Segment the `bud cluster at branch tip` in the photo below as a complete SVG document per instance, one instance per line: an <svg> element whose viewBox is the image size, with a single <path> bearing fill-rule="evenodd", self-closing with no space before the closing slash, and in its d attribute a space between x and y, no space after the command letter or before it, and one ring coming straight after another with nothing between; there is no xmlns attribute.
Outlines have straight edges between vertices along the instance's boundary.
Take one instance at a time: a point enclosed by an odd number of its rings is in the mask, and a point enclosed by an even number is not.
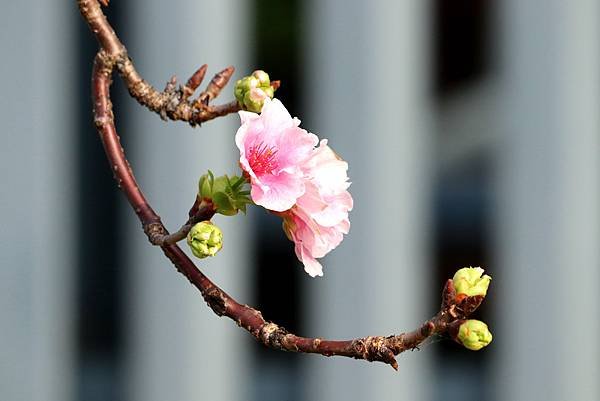
<svg viewBox="0 0 600 401"><path fill-rule="evenodd" d="M486 296L491 279L490 275L483 275L484 271L481 267L466 267L458 270L453 277L453 283L456 291L457 297L463 297L467 296L471 297L476 296Z"/></svg>
<svg viewBox="0 0 600 401"><path fill-rule="evenodd" d="M215 207L216 213L222 214L228 216L236 215L239 211L246 213L246 208L247 204L253 204L249 196L251 192L246 188L247 180L242 176L231 176L224 175L216 178L209 169L208 173L201 176L199 182L199 190L198 195L200 199L207 199L211 201Z"/></svg>
<svg viewBox="0 0 600 401"><path fill-rule="evenodd" d="M478 320L470 319L471 320L466 320L460 325L456 340L462 344L465 348L476 351L481 349L491 343L493 337L486 324Z"/></svg>
<svg viewBox="0 0 600 401"><path fill-rule="evenodd" d="M215 255L222 247L223 234L220 229L209 221L205 221L195 224L189 232L187 238L187 242L194 255L200 259Z"/></svg>
<svg viewBox="0 0 600 401"><path fill-rule="evenodd" d="M247 110L252 112L259 113L263 107L264 101L267 97L271 99L274 97L274 92L276 88L271 84L269 76L267 73L261 70L255 70L252 74L241 79L236 82L234 90L234 94L239 104Z"/></svg>

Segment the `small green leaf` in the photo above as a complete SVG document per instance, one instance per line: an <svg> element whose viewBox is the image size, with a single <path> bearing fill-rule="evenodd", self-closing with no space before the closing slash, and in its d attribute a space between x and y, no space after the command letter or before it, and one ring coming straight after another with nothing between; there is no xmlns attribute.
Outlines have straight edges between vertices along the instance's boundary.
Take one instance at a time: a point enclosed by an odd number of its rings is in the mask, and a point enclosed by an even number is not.
<svg viewBox="0 0 600 401"><path fill-rule="evenodd" d="M201 198L211 198L212 196L212 188L209 177L206 173L205 175L201 176L199 182L199 194Z"/></svg>
<svg viewBox="0 0 600 401"><path fill-rule="evenodd" d="M245 178L244 177L240 177L235 176L231 177L230 182L233 190L236 191L241 187L247 182Z"/></svg>
<svg viewBox="0 0 600 401"><path fill-rule="evenodd" d="M228 180L226 176L221 176L215 178L212 188L213 194L217 192L221 192L225 193L227 190Z"/></svg>
<svg viewBox="0 0 600 401"><path fill-rule="evenodd" d="M217 205L217 209L218 213L225 214L228 212L235 211L235 209L232 204L231 200L228 195L223 192L214 192L213 195L213 202Z"/></svg>

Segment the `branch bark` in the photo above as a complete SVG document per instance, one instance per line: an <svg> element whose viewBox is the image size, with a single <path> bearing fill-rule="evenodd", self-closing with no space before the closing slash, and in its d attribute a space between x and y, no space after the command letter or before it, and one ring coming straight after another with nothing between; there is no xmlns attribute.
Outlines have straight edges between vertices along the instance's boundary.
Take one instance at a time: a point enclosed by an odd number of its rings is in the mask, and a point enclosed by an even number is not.
<svg viewBox="0 0 600 401"><path fill-rule="evenodd" d="M215 99L230 79L234 71L232 66L227 67L214 76L204 91L195 99L189 98L200 85L206 71L206 65L202 66L190 77L185 85L177 87L175 76L168 82L164 91L160 92L140 76L129 56L127 50L116 34L102 11L98 0L78 0L78 5L81 13L96 37L100 46L104 51L103 57L108 59L106 64L114 66L119 72L127 87L131 96L150 110L157 113L164 120L176 120L188 122L191 126L195 126L218 117L237 112L241 109L237 101L214 106L209 104L211 100Z"/></svg>
<svg viewBox="0 0 600 401"><path fill-rule="evenodd" d="M209 218L215 213L212 207L197 201L190 211L190 219L176 234L169 234L158 215L146 200L135 179L120 143L114 122L110 93L113 71L117 69L130 88L130 93L143 104L156 111L166 95L155 91L138 75L128 57L125 48L119 40L103 15L97 0L78 0L81 12L98 39L101 48L95 57L92 78L92 93L94 109L94 120L115 179L138 217L151 243L158 245L177 270L187 278L191 284L197 288L210 308L219 316L226 316L253 335L258 341L271 348L285 351L320 354L326 356L342 356L371 361L382 361L397 369L398 365L395 356L404 351L416 348L431 335L454 334L459 324L477 308L483 299L482 297L467 297L458 302L451 279L446 283L442 296L443 302L439 313L415 330L403 334L388 336L372 336L348 340L331 340L296 336L275 323L265 320L260 311L238 302L217 286L199 270L183 251L175 243L195 220ZM199 98L201 104L217 96L227 80L222 77L211 83ZM205 71L204 65L190 79L182 92L185 101L189 96L184 95L197 88ZM216 107L209 116L226 115L230 109L226 107L215 113ZM192 123L197 120L186 120Z"/></svg>
<svg viewBox="0 0 600 401"><path fill-rule="evenodd" d="M200 201L197 199L190 211L188 220L179 230L171 234L165 234L161 223L151 223L143 225L143 230L146 234L151 244L161 246L174 244L184 239L195 224L202 221L210 220L214 215L216 211L211 201L203 200Z"/></svg>

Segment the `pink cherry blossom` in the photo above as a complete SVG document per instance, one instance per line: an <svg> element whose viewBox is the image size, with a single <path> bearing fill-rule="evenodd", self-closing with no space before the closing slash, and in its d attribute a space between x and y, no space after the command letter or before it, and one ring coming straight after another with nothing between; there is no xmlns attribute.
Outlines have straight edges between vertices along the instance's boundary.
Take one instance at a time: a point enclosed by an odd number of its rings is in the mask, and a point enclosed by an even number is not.
<svg viewBox="0 0 600 401"><path fill-rule="evenodd" d="M235 136L235 140L240 152L240 165L251 181L251 197L255 203L273 211L280 212L290 209L305 192L305 174L302 168L303 163L311 156L318 141L316 136L299 127L300 121L291 117L287 110L279 100L266 98L260 114L243 111L239 112L242 123Z"/></svg>
<svg viewBox="0 0 600 401"><path fill-rule="evenodd" d="M236 144L240 151L240 165L251 182L251 196L253 201L283 218L283 227L289 239L294 242L296 255L303 264L306 272L313 277L323 275L322 266L316 259L323 257L340 244L350 227L348 212L353 208L353 199L347 190L350 184L347 175L348 165L328 145L327 140L322 140L317 148L318 138L314 135L299 127L300 121L292 117L278 99L265 98L261 114L244 111L239 112L242 123L236 134Z"/></svg>
<svg viewBox="0 0 600 401"><path fill-rule="evenodd" d="M312 157L305 162L303 169L306 175L305 192L291 209L280 214L284 220L283 227L289 239L294 242L296 255L303 264L306 272L313 277L323 275L322 266L316 259L323 257L340 244L343 239L343 235L348 233L350 226L348 215L353 206L353 200L347 189L349 185L347 174L347 163L340 159L327 145L327 141L323 140L318 148L313 153Z"/></svg>

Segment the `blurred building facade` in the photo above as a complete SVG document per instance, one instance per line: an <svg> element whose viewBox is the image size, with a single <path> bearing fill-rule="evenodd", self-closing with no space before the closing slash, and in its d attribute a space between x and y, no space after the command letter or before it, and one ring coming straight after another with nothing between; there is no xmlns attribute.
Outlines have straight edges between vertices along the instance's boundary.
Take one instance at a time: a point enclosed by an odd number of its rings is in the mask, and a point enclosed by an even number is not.
<svg viewBox="0 0 600 401"><path fill-rule="evenodd" d="M219 257L202 265L207 274L242 302L252 304L299 334L343 338L410 330L436 311L441 282L463 265L483 265L495 278L480 317L491 324L495 342L483 352L471 353L444 340L399 357L400 371L355 360L277 353L256 345L247 334L210 311L193 288L172 269L159 251L149 246L120 193L115 190L91 122L88 81L95 44L70 0L52 4L30 0L4 6L0 42L8 56L1 66L6 85L1 110L5 140L0 160L5 186L2 197L0 304L3 327L0 348L0 399L13 400L358 400L594 400L599 398L600 351L594 339L600 320L594 289L600 281L600 111L600 4L593 0L575 2L499 0L429 1L294 1L282 2L132 1L109 6L110 17L144 77L160 88L173 72L183 79L204 62L213 72L232 63L240 74L262 67L284 82L278 95L306 128L326 139L349 163L355 205L350 236L324 261L325 278L311 279L302 272L276 218L254 209L247 218L218 218L228 242ZM169 227L179 225L193 200L196 180L207 169L231 174L237 162L233 138L237 122L233 116L193 130L181 124L164 123L131 101L117 79L114 88L118 125L138 179Z"/></svg>

